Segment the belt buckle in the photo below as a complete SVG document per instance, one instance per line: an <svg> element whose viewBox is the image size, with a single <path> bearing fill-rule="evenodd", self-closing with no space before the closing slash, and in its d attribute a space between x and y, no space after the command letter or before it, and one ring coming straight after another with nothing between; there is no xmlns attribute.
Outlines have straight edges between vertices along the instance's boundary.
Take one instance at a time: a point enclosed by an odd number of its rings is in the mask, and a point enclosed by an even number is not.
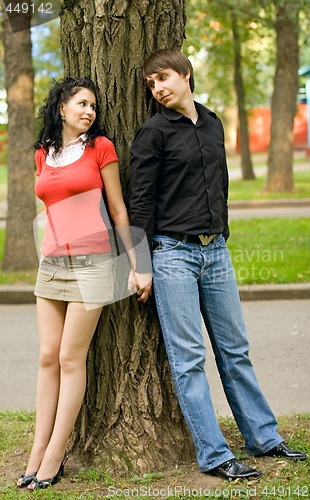
<svg viewBox="0 0 310 500"><path fill-rule="evenodd" d="M209 235L211 236L206 236L202 234L198 235L198 236L200 240L202 245L206 246L207 245L213 240L216 235L215 234Z"/></svg>

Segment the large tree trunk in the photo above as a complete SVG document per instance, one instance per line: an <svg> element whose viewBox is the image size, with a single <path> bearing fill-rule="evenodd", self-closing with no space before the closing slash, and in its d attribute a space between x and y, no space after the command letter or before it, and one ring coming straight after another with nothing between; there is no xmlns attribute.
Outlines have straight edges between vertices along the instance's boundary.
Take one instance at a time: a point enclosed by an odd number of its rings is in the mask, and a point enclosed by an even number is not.
<svg viewBox="0 0 310 500"><path fill-rule="evenodd" d="M193 445L179 409L171 378L154 306L151 298L148 305L139 304L134 297L105 308L91 346L88 359L88 380L85 400L71 439L72 448L93 463L99 463L108 470L143 471L162 468L193 456ZM141 69L144 58L156 48L182 45L185 22L185 0L137 0L130 2L123 0L106 1L82 0L75 2L64 1L64 7L61 18L61 33L66 75L74 76L83 75L89 76L98 84L104 117L104 126L115 145L119 156L124 190L127 194L129 151L136 128L147 118L149 110Z"/></svg>
<svg viewBox="0 0 310 500"><path fill-rule="evenodd" d="M32 147L34 140L34 117L33 84L34 77L31 54L30 23L30 16L27 21L27 14L23 14L23 28L29 28L13 33L7 16L4 12L3 22L4 59L8 109L8 206L5 249L3 263L3 270L25 270L35 268L38 262L34 241L33 224L36 214L34 188L34 163Z"/></svg>
<svg viewBox="0 0 310 500"><path fill-rule="evenodd" d="M248 118L245 103L245 94L242 73L242 66L241 47L240 36L237 21L237 17L235 13L231 13L232 23L233 42L234 50L234 78L238 107L238 114L240 138L241 160L242 176L243 180L251 180L255 178L251 157L249 143Z"/></svg>
<svg viewBox="0 0 310 500"><path fill-rule="evenodd" d="M272 98L272 112L271 135L269 151L267 184L266 189L273 192L278 192L291 191L293 188L293 159L294 139L293 134L294 118L296 110L296 99L298 88L298 69L299 57L298 34L298 12L294 3L287 5L288 12L284 7L279 7L277 13L276 25L277 43L277 51L276 70L274 82L274 92Z"/></svg>

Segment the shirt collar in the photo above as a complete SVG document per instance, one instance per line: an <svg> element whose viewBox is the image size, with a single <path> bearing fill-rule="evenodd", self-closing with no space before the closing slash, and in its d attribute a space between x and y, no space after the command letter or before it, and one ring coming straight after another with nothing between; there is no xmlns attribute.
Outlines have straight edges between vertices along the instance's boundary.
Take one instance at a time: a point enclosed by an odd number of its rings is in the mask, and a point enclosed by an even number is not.
<svg viewBox="0 0 310 500"><path fill-rule="evenodd" d="M87 140L87 133L82 133L79 137L73 140L68 143L67 143L65 147L71 146L79 143L80 142L86 142Z"/></svg>
<svg viewBox="0 0 310 500"><path fill-rule="evenodd" d="M195 101L194 101L199 117L197 123L202 120L202 122L205 122L209 116L211 116L215 119L217 119L217 115L212 111L206 107ZM162 105L160 105L160 112L165 115L168 120L173 121L181 119L181 118L185 116L181 113L173 109L168 108Z"/></svg>

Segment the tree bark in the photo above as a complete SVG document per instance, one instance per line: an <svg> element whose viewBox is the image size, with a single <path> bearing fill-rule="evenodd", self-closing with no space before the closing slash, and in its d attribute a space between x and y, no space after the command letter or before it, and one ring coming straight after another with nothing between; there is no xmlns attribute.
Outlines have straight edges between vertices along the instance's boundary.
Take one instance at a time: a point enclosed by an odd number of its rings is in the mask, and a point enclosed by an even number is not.
<svg viewBox="0 0 310 500"><path fill-rule="evenodd" d="M285 10L285 6L278 7L276 23L277 47L276 70L274 82L274 92L272 98L272 114L271 133L268 163L268 172L266 190L273 192L293 191L293 161L294 139L293 133L294 119L296 108L296 98L298 90L298 69L299 57L298 34L298 10L292 3L286 7L289 11Z"/></svg>
<svg viewBox="0 0 310 500"><path fill-rule="evenodd" d="M242 66L241 45L236 14L232 13L231 15L232 23L233 42L234 54L234 79L236 92L237 96L240 139L241 160L242 176L243 180L251 180L255 178L251 157L249 143L248 119L245 102L245 94L242 73Z"/></svg>
<svg viewBox="0 0 310 500"><path fill-rule="evenodd" d="M5 75L8 109L8 205L5 248L3 263L3 270L10 271L33 269L38 265L37 255L34 242L33 223L36 215L34 185L34 163L32 147L34 140L34 101L33 97L34 75L32 64L30 30L30 15L27 24L27 29L13 33L7 15L3 12L3 34ZM24 14L23 23L26 23L27 14Z"/></svg>
<svg viewBox="0 0 310 500"><path fill-rule="evenodd" d="M149 299L148 305L138 303L133 296L105 308L90 348L87 366L88 379L85 400L71 438L72 449L90 463L98 464L111 471L140 472L164 467L194 457L193 445L179 408L174 390L153 300ZM150 115L151 105L147 98L141 70L144 58L157 48L177 46L181 47L184 35L185 17L185 0L135 0L131 2L124 0L82 0L74 2L64 1L64 7L61 16L61 33L66 75L74 76L83 75L91 77L99 88L104 128L115 145L119 158L124 194L128 194L128 184L129 152L134 134L140 124Z"/></svg>

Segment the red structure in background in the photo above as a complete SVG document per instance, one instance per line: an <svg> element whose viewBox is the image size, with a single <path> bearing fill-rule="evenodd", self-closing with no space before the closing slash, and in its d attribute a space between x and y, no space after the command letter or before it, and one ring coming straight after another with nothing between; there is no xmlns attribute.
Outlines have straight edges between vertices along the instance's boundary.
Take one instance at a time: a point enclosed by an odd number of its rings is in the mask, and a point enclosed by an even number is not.
<svg viewBox="0 0 310 500"><path fill-rule="evenodd" d="M250 152L263 152L268 150L270 140L271 108L259 108L251 111L249 115L249 132ZM308 118L307 114L308 112L306 103L299 103L294 122L294 142L295 148L306 148L308 143ZM240 153L240 147L239 132L237 135L237 140L236 151Z"/></svg>

